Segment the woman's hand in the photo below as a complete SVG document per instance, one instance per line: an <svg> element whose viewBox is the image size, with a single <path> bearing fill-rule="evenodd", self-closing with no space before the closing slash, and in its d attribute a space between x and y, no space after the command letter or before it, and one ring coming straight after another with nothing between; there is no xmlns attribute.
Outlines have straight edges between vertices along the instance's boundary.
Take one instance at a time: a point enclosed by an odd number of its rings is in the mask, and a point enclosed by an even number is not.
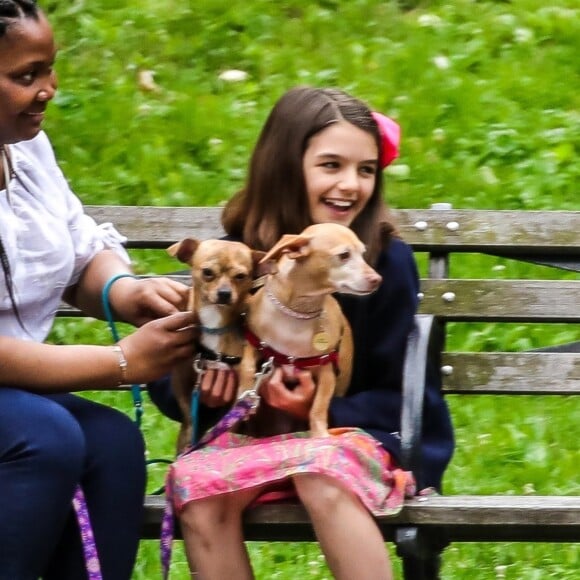
<svg viewBox="0 0 580 580"><path fill-rule="evenodd" d="M0 365L3 383L15 385L36 392L63 392L115 388L120 381L132 384L148 382L160 378L169 372L176 363L193 355L195 330L193 324L193 315L189 312L182 312L147 323L118 342L127 363L125 371L121 369L122 358L109 346L85 345L55 345L0 336Z"/></svg>
<svg viewBox="0 0 580 580"><path fill-rule="evenodd" d="M312 375L309 371L301 370L291 366L284 366L282 367L276 367L270 379L261 386L260 393L268 405L286 412L295 417L304 420L308 419L309 411L312 404L316 388Z"/></svg>
<svg viewBox="0 0 580 580"><path fill-rule="evenodd" d="M169 316L148 322L131 334L119 342L127 361L126 381L130 383L143 383L157 379L169 372L176 363L185 358L193 356L195 329L193 325L193 315L189 312L181 312Z"/></svg>
<svg viewBox="0 0 580 580"><path fill-rule="evenodd" d="M140 279L126 277L115 281L112 285L109 294L109 301L116 314L123 320L137 326L141 326L150 321L184 310L187 304L189 289L186 285L164 277Z"/></svg>
<svg viewBox="0 0 580 580"><path fill-rule="evenodd" d="M66 289L63 296L64 300L89 315L103 319L102 291L104 287L113 277L122 276L114 280L109 289L109 302L114 312L119 319L137 326L141 326L149 321L181 311L186 310L189 289L186 285L164 277L140 279L134 278L124 260L113 251L107 249L97 253L86 267L77 284Z"/></svg>

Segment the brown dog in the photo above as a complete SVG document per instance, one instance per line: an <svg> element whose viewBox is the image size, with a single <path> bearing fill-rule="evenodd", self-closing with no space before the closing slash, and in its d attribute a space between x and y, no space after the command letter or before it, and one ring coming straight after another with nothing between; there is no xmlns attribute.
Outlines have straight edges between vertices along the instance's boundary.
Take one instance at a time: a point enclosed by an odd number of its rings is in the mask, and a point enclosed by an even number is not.
<svg viewBox="0 0 580 580"><path fill-rule="evenodd" d="M187 308L194 313L195 322L199 327L199 334L196 359L182 362L173 372L171 384L182 414L182 424L178 438L178 452L183 451L192 441L191 399L194 384L199 377L194 368L236 368L241 359L243 347L243 334L240 320L245 308L245 300L252 286L254 266L265 253L254 252L242 243L215 239L200 241L193 238L187 238L167 248L168 253L191 266L192 278L192 287Z"/></svg>
<svg viewBox="0 0 580 580"><path fill-rule="evenodd" d="M288 365L311 371L317 386L314 401L308 417L312 436L327 436L329 402L334 393L343 395L349 384L352 370L353 343L350 327L332 293L336 292L357 295L369 294L376 290L382 279L363 259L364 245L351 229L341 225L326 223L310 226L298 235L285 235L263 258L260 262L271 262L274 266L261 288L247 299L246 339L240 371L239 394L251 387L259 361L273 357L274 365Z"/></svg>

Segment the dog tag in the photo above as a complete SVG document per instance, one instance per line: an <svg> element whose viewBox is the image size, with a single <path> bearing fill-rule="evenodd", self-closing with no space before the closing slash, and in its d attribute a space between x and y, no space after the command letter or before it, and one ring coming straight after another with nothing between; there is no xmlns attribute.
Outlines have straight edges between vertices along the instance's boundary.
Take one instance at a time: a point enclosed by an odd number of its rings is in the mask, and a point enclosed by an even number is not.
<svg viewBox="0 0 580 580"><path fill-rule="evenodd" d="M325 331L321 331L316 333L313 337L312 344L315 349L322 352L328 350L330 343L329 335Z"/></svg>

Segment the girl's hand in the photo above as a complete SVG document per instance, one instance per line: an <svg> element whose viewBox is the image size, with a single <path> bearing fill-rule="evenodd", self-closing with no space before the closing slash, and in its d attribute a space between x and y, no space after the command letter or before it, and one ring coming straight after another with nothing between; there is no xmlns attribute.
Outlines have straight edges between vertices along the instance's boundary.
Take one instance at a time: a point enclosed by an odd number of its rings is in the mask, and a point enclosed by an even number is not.
<svg viewBox="0 0 580 580"><path fill-rule="evenodd" d="M238 381L236 372L230 368L220 367L216 364L216 368L209 368L205 370L200 386L200 402L210 408L221 407L231 403L236 397Z"/></svg>
<svg viewBox="0 0 580 580"><path fill-rule="evenodd" d="M314 396L316 388L312 375L309 371L295 369L294 367L288 366L276 367L269 381L264 383L260 390L260 394L264 399L268 405L286 412L299 419L307 420Z"/></svg>
<svg viewBox="0 0 580 580"><path fill-rule="evenodd" d="M137 326L141 326L150 321L184 310L186 306L190 288L183 284L164 277L140 279L126 277L115 281L111 287L109 297L111 305L118 316L123 320Z"/></svg>
<svg viewBox="0 0 580 580"><path fill-rule="evenodd" d="M310 372L297 370L292 367L283 367L275 369L270 379L261 386L260 394L268 405L284 411L300 419L307 419L314 396L316 387ZM238 384L237 374L234 370L221 368L209 368L204 373L200 386L200 402L209 407L221 407L232 403L236 397Z"/></svg>
<svg viewBox="0 0 580 580"><path fill-rule="evenodd" d="M195 330L193 324L193 315L189 312L182 312L148 322L131 334L119 342L127 361L127 368L126 379L128 383L143 383L157 379L170 372L173 366L182 359L193 356Z"/></svg>

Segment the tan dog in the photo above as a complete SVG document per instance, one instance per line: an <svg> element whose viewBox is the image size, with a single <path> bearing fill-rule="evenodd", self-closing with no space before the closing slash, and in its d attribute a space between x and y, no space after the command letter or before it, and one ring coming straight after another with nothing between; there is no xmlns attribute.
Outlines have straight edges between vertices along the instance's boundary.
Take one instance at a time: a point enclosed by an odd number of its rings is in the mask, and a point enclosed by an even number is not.
<svg viewBox="0 0 580 580"><path fill-rule="evenodd" d="M245 307L245 300L252 286L254 266L265 253L253 251L242 243L215 239L202 241L190 237L167 248L168 253L191 266L192 276L192 287L187 308L194 313L196 322L199 326L199 335L195 365L210 368L236 368L241 359L243 347L243 334L241 324L241 317ZM172 373L172 388L182 414L182 424L178 438L177 448L180 453L191 443L192 435L191 403L193 387L197 379L193 360L188 360L179 365Z"/></svg>
<svg viewBox="0 0 580 580"><path fill-rule="evenodd" d="M327 223L310 226L298 235L286 235L262 258L262 263L272 261L274 268L266 277L264 285L253 295L248 297L248 311L246 317L246 343L240 368L239 393L251 387L259 361L273 357L275 365L290 365L311 371L316 383L316 393L309 416L310 431L313 436L325 436L328 432L328 407L333 394L343 395L349 385L352 369L353 346L351 329L337 301L331 294L335 292L359 295L369 294L377 289L382 279L363 259L364 245L350 228L340 225Z"/></svg>

